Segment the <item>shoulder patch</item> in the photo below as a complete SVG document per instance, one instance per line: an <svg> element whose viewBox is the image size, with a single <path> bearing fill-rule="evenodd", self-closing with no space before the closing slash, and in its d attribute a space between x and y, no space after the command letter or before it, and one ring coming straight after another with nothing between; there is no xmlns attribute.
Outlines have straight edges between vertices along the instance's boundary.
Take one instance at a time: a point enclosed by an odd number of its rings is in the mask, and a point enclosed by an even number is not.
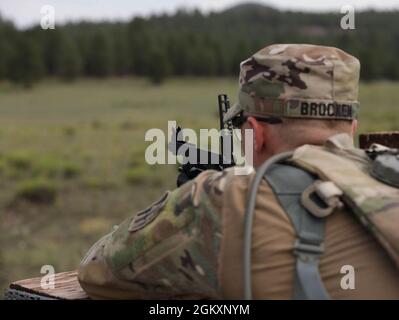
<svg viewBox="0 0 399 320"><path fill-rule="evenodd" d="M159 214L168 201L170 197L171 192L167 191L161 198L146 209L138 212L133 219L129 227L128 231L131 232L135 232L143 228L153 221Z"/></svg>

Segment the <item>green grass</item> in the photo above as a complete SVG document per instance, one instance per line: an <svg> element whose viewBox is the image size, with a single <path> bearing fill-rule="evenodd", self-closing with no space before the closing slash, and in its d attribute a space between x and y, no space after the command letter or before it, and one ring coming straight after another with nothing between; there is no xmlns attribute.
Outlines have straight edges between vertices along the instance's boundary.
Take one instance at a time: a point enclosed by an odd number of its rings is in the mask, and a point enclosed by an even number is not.
<svg viewBox="0 0 399 320"><path fill-rule="evenodd" d="M52 264L58 272L76 268L83 255L98 238L130 215L155 201L165 189L175 188L176 174L176 165L149 167L144 160L144 150L149 143L144 141L144 133L151 128L167 129L167 120L176 120L184 127L204 128L217 126L217 94L224 92L235 98L237 79L189 79L171 80L161 86L153 86L144 79L81 80L72 84L65 84L50 80L45 81L28 91L0 82L0 290L13 280L40 275L41 265ZM361 113L360 118L360 132L399 129L399 118L396 104L399 99L398 83L380 82L369 84L363 84L360 88Z"/></svg>

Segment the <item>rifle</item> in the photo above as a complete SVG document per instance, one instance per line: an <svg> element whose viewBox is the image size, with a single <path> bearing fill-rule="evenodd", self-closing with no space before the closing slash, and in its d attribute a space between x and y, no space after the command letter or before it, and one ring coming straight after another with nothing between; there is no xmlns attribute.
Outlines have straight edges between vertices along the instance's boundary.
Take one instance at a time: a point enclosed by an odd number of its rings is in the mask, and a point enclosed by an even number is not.
<svg viewBox="0 0 399 320"><path fill-rule="evenodd" d="M177 180L177 186L179 187L186 182L193 179L205 170L212 170L221 171L229 167L235 166L235 163L233 155L233 125L231 121L225 123L222 117L226 114L230 107L230 103L226 94L219 94L218 99L219 115L221 135L220 136L220 153L216 153L199 148L195 145L184 140L182 136L182 130L179 126L173 131L171 141L168 146L169 150L177 156L180 155L183 157L183 163L179 168L180 173ZM196 161L191 160L190 155L196 155ZM231 147L225 150L226 142Z"/></svg>

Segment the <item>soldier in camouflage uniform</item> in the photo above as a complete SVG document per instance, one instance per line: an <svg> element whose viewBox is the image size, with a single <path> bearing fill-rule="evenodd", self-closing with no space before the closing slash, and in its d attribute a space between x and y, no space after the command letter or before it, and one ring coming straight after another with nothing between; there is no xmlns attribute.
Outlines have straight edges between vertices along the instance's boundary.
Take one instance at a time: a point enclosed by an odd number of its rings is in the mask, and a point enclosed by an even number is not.
<svg viewBox="0 0 399 320"><path fill-rule="evenodd" d="M254 173L245 176L235 175L234 167L221 172L207 171L172 192L167 192L156 202L144 210L134 214L93 246L82 261L79 270L79 281L91 298L132 299L174 299L180 298L243 299L243 263L242 259L245 207ZM327 146L339 155L354 149L353 136L357 123L356 118L359 106L357 98L360 63L356 58L336 48L311 45L290 45L267 46L241 64L239 99L226 116L225 120L241 115L241 129L253 129L254 141L243 141L254 144L254 165L255 169L273 155L305 145ZM320 261L320 275L329 296L334 299L381 298L399 298L399 274L378 243L349 213L345 205L326 218L325 243L326 249ZM295 260L293 252L296 237L294 228L271 186L264 179L257 193L252 241L252 289L254 299L293 299ZM343 276L341 269L346 264L355 269L355 288L344 290L341 283Z"/></svg>

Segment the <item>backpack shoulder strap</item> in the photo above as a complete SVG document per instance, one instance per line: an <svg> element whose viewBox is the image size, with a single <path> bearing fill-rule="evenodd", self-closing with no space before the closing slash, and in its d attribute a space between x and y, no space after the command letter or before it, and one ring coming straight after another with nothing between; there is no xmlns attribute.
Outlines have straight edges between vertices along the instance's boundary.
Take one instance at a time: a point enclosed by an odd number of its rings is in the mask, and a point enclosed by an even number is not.
<svg viewBox="0 0 399 320"><path fill-rule="evenodd" d="M267 172L264 177L272 188L279 202L289 217L294 227L297 236L294 248L294 253L296 257L296 265L294 285L294 299L314 299L319 300L330 299L322 282L319 271L319 264L320 258L324 251L324 230L325 220L322 218L318 218L309 213L301 204L301 195L317 178L304 170L287 164L274 164Z"/></svg>

